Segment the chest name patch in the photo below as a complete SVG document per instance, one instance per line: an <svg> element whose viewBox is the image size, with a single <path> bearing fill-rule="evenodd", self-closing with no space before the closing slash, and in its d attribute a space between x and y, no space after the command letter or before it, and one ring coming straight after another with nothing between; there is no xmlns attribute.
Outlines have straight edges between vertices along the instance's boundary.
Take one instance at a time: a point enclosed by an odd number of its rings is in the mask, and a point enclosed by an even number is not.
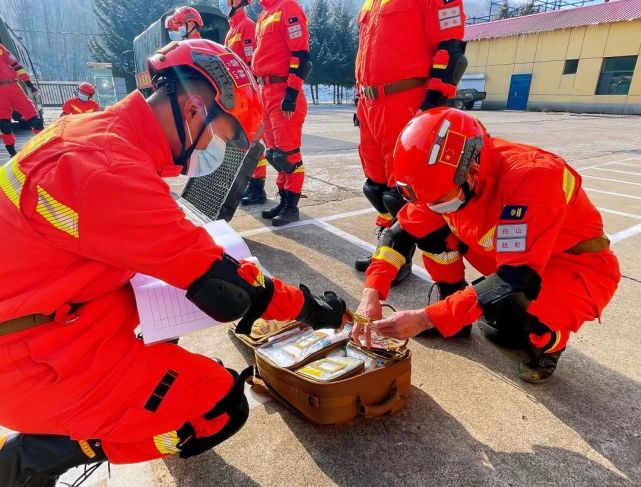
<svg viewBox="0 0 641 487"><path fill-rule="evenodd" d="M525 222L521 224L505 224L497 226L496 241L496 252L522 252L526 250L527 225Z"/></svg>
<svg viewBox="0 0 641 487"><path fill-rule="evenodd" d="M500 217L501 220L519 220L523 219L525 215L527 210L527 206L508 205L503 207Z"/></svg>

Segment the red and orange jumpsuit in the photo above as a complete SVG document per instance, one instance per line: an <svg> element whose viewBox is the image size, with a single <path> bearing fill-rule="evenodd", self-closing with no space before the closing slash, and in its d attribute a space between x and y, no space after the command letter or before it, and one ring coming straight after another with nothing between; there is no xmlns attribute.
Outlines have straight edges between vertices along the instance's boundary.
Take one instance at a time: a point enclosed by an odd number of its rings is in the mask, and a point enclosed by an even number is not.
<svg viewBox="0 0 641 487"><path fill-rule="evenodd" d="M358 18L360 29L355 72L357 93L360 99L357 106L360 134L359 152L365 175L374 183L394 188L395 184L392 172L392 153L400 132L419 109L425 100L428 88L439 91L449 98L455 94L455 86L446 84L436 78L428 79L431 69L448 57L447 53L440 50L439 43L452 39L462 40L464 33L465 17L462 0L365 0ZM383 86L411 79L424 79L424 84L390 95L385 95ZM388 214L379 214L376 225L386 227L391 224L392 216ZM372 87L377 87L379 96L373 100L365 91Z"/></svg>
<svg viewBox="0 0 641 487"><path fill-rule="evenodd" d="M64 104L62 110L62 115L70 115L86 113L91 113L100 111L100 105L96 101L92 100L82 101L79 97L75 97L67 100Z"/></svg>
<svg viewBox="0 0 641 487"><path fill-rule="evenodd" d="M291 55L296 51L309 51L309 35L306 17L302 8L295 0L259 0L264 8L256 22L256 47L252 63L253 72L264 81L261 85L261 96L265 110L264 121L264 140L268 149L279 149L288 154L287 159L290 164L299 166L290 174L280 172L277 179L277 188L299 194L302 189L305 174L300 150L302 139L302 128L307 112L307 103L303 89L303 79L290 72L290 68L297 68L298 58ZM298 91L295 110L291 119L285 117L281 108L287 87ZM276 77L287 81L270 82L270 77Z"/></svg>
<svg viewBox="0 0 641 487"><path fill-rule="evenodd" d="M25 82L30 82L30 77L25 69L6 47L0 44L0 129L2 129L2 137L4 145L12 147L15 143L15 137L12 132L11 125L12 116L14 111L19 112L26 122L38 118L38 114L33 104L21 88L19 81ZM39 128L34 128L34 133L38 132Z"/></svg>
<svg viewBox="0 0 641 487"><path fill-rule="evenodd" d="M256 40L255 35L256 25L247 15L244 8L238 8L229 20L230 29L225 38L225 46L229 48L243 60L251 68L252 58L256 45ZM254 179L266 179L267 163L263 153L261 154L257 165L251 177Z"/></svg>
<svg viewBox="0 0 641 487"><path fill-rule="evenodd" d="M604 235L601 217L581 186L581 177L559 157L538 148L492 138L472 197L465 207L455 212L443 215L410 203L399 212L398 220L403 230L418 240L447 225L452 233L443 235L446 250L437 254L423 251L423 263L435 282L454 283L464 280L464 265L459 249L467 249L463 256L473 267L486 276L495 273L500 266L528 266L542 278L541 289L537 299L532 301L526 311L536 317L556 335L551 347L545 351L550 353L563 349L571 332L577 332L583 323L599 318L616 290L620 277L618 260L610 249L579 253L568 251L578 244ZM451 336L483 315L474 286L470 286L426 308L428 316L442 335ZM379 247L367 272L365 287L376 288L384 299L399 266L393 249ZM535 347L543 338L529 337Z"/></svg>
<svg viewBox="0 0 641 487"><path fill-rule="evenodd" d="M136 272L152 275L185 290L220 258L223 251L204 230L187 221L162 178L179 175L182 166L176 166L164 132L141 94L136 92L106 111L77 117L64 117L32 139L16 157L0 168L0 225L4 229L0 245L3 262L0 274L0 322L37 313L56 315L52 322L0 337L0 383L5 391L0 409L0 425L22 432L64 435L76 440L100 439L109 460L115 463L138 462L178 452L178 429L189 421L197 438L214 435L228 422L225 414L208 420L203 417L232 387L233 376L216 362L170 343L147 346L133 335L139 319L130 280ZM301 292L275 279L275 295L265 314L280 319L297 316L304 301ZM156 394L154 408L147 403Z"/></svg>

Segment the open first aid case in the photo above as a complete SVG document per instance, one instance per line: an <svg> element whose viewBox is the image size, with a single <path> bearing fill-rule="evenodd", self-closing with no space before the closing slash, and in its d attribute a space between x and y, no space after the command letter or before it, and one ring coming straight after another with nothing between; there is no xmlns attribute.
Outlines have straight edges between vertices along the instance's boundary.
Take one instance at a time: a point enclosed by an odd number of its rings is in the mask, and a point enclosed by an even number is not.
<svg viewBox="0 0 641 487"><path fill-rule="evenodd" d="M235 336L255 351L256 369L252 387L268 393L285 406L313 422L321 424L335 424L344 423L360 417L367 418L395 412L403 406L403 397L409 390L411 379L411 353L402 342L384 343L384 348L364 349L350 339L351 325L346 325L342 331L327 329L315 330L299 322L276 322L259 319L255 322L249 335L236 334L232 325Z"/></svg>

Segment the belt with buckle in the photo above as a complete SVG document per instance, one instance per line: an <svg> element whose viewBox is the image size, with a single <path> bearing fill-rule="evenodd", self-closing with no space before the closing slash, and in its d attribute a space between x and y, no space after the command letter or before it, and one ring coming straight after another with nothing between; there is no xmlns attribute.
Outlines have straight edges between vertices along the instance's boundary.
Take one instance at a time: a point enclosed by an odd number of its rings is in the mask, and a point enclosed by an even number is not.
<svg viewBox="0 0 641 487"><path fill-rule="evenodd" d="M17 83L18 81L17 79L13 79L11 80L0 80L0 85L7 85Z"/></svg>
<svg viewBox="0 0 641 487"><path fill-rule="evenodd" d="M359 93L362 96L369 99L376 99L381 97L398 93L424 85L427 81L427 78L418 77L416 78L411 78L395 82L382 85L362 87Z"/></svg>
<svg viewBox="0 0 641 487"><path fill-rule="evenodd" d="M610 242L606 235L602 235L602 236L592 239L581 242L578 243L569 249L564 252L575 255L579 255L583 253L592 253L599 252L605 250L609 248Z"/></svg>
<svg viewBox="0 0 641 487"><path fill-rule="evenodd" d="M259 85L264 86L271 84L282 83L287 82L288 78L289 77L283 76L267 76L265 77L257 76L257 81Z"/></svg>
<svg viewBox="0 0 641 487"><path fill-rule="evenodd" d="M55 315L51 314L47 315L43 314L33 314L9 320L4 322L0 322L0 336L4 336L29 329L53 321Z"/></svg>

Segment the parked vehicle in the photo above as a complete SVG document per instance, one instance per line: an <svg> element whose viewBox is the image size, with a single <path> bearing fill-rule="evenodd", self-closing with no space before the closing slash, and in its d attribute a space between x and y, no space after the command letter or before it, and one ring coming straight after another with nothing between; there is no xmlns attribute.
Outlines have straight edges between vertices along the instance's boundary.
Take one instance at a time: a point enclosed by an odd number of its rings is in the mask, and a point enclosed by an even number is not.
<svg viewBox="0 0 641 487"><path fill-rule="evenodd" d="M470 111L473 107L475 102L484 100L486 97L486 92L482 91L479 91L474 88L458 89L455 97L448 100L448 105L461 110L465 109Z"/></svg>
<svg viewBox="0 0 641 487"><path fill-rule="evenodd" d="M165 19L174 13L173 9L164 14L134 39L133 45L136 85L139 90L151 90L151 80L147 70L146 60L156 52L156 50L170 42L169 36L165 27ZM227 19L221 11L216 7L201 5L194 5L203 18L204 26L200 31L201 37L223 44L225 36L229 28Z"/></svg>

